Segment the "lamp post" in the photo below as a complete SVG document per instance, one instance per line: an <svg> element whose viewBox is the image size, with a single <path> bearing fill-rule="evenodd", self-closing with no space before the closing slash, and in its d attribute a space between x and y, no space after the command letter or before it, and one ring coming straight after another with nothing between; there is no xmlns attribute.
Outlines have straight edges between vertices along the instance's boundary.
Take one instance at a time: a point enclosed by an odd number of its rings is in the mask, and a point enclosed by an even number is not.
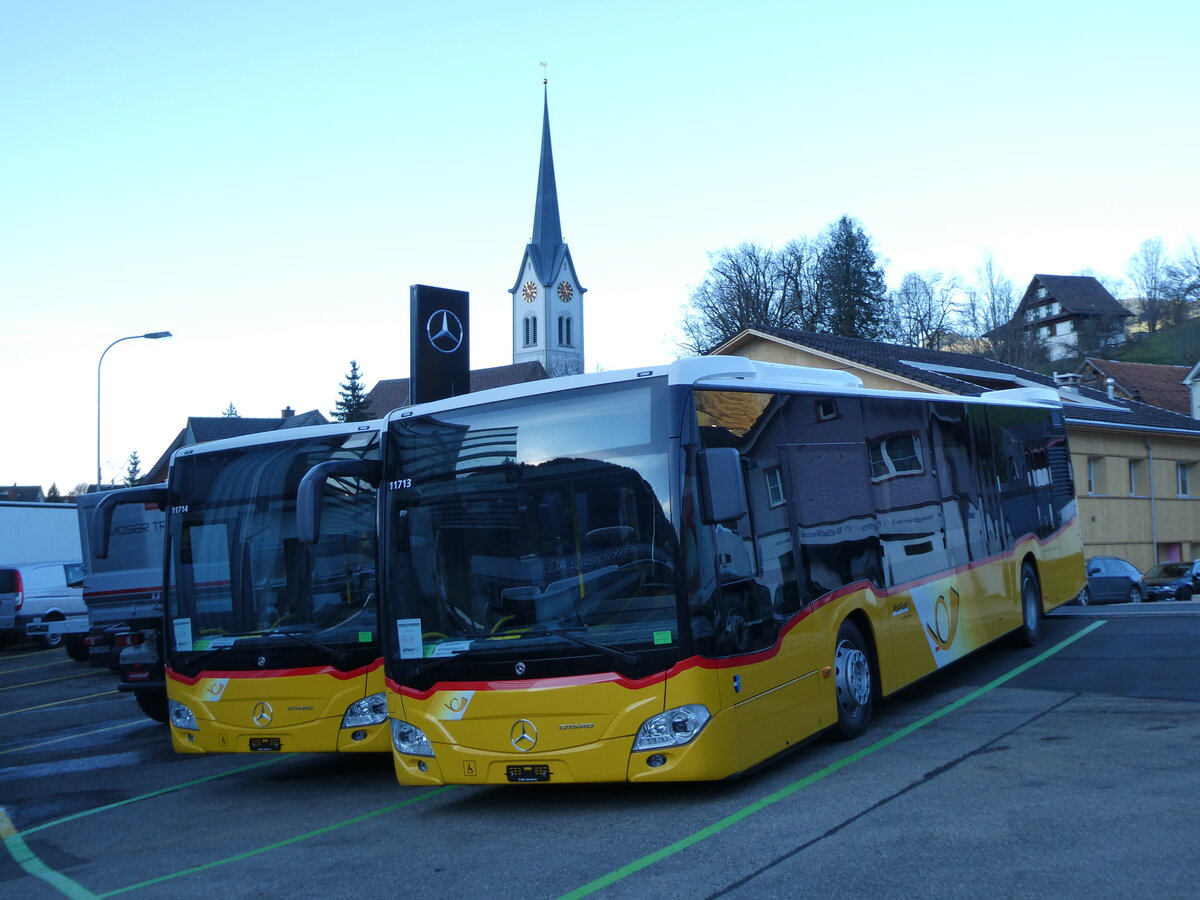
<svg viewBox="0 0 1200 900"><path fill-rule="evenodd" d="M101 473L101 367L105 356L110 349L120 342L135 339L148 339L155 340L173 337L170 331L161 331L123 337L110 343L101 354L97 367L97 411L96 415L97 423L96 458L96 491L99 492L102 478Z"/></svg>

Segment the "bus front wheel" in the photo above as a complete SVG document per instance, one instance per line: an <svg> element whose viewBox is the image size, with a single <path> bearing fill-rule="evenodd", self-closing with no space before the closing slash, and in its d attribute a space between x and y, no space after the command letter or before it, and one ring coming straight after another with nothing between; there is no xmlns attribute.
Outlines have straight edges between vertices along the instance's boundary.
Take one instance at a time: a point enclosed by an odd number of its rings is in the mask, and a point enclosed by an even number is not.
<svg viewBox="0 0 1200 900"><path fill-rule="evenodd" d="M867 644L858 628L853 622L846 620L841 625L838 632L834 657L834 678L837 697L838 719L833 731L834 736L843 740L849 740L859 737L868 730L873 709L875 690L873 679L873 669Z"/></svg>

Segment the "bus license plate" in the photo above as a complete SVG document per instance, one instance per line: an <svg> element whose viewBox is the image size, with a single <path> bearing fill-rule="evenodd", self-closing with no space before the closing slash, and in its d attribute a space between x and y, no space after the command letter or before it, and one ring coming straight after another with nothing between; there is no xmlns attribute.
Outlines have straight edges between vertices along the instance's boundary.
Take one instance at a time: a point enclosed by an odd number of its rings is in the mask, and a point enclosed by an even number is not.
<svg viewBox="0 0 1200 900"><path fill-rule="evenodd" d="M253 752L277 752L281 750L281 739L277 737L268 737L264 738L249 738L249 749Z"/></svg>
<svg viewBox="0 0 1200 900"><path fill-rule="evenodd" d="M508 765L507 770L507 778L509 782L516 783L539 782L548 782L551 778L550 770L548 765Z"/></svg>

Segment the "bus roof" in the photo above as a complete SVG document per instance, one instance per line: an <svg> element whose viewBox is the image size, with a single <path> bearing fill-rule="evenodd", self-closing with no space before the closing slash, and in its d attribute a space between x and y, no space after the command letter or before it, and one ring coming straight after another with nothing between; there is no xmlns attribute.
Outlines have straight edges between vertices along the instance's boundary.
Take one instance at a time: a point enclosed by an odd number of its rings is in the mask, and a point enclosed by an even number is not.
<svg viewBox="0 0 1200 900"><path fill-rule="evenodd" d="M397 409L385 415L385 421L437 413L523 397L543 396L584 387L635 381L643 378L666 377L669 383L724 390L818 391L822 393L904 399L952 399L960 402L1061 408L1058 392L1050 388L1028 387L991 391L975 396L867 388L858 377L845 371L762 362L735 356L707 356L679 360L661 365L560 377L500 387Z"/></svg>
<svg viewBox="0 0 1200 900"><path fill-rule="evenodd" d="M371 420L360 422L344 423L338 422L326 424L283 429L265 432L260 432L219 440L195 444L179 448L171 455L171 466L179 458L246 447L295 442L332 434L376 433L381 429L382 420Z"/></svg>

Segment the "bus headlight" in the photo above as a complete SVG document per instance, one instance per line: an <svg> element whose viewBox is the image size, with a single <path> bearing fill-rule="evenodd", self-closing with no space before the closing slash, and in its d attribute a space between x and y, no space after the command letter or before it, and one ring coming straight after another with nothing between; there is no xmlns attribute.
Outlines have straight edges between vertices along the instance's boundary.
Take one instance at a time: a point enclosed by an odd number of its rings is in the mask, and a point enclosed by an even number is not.
<svg viewBox="0 0 1200 900"><path fill-rule="evenodd" d="M667 748L687 744L695 738L711 718L709 710L704 705L692 704L668 710L645 721L640 727L634 742L633 751L641 751Z"/></svg>
<svg viewBox="0 0 1200 900"><path fill-rule="evenodd" d="M170 722L175 727L182 729L195 731L198 730L198 725L195 715L187 706L174 700L168 700Z"/></svg>
<svg viewBox="0 0 1200 900"><path fill-rule="evenodd" d="M391 724L392 743L397 752L409 755L433 757L432 746L426 735L418 728L402 720L392 719Z"/></svg>
<svg viewBox="0 0 1200 900"><path fill-rule="evenodd" d="M379 724L387 720L388 714L385 693L376 693L355 701L347 708L340 728L352 728Z"/></svg>

